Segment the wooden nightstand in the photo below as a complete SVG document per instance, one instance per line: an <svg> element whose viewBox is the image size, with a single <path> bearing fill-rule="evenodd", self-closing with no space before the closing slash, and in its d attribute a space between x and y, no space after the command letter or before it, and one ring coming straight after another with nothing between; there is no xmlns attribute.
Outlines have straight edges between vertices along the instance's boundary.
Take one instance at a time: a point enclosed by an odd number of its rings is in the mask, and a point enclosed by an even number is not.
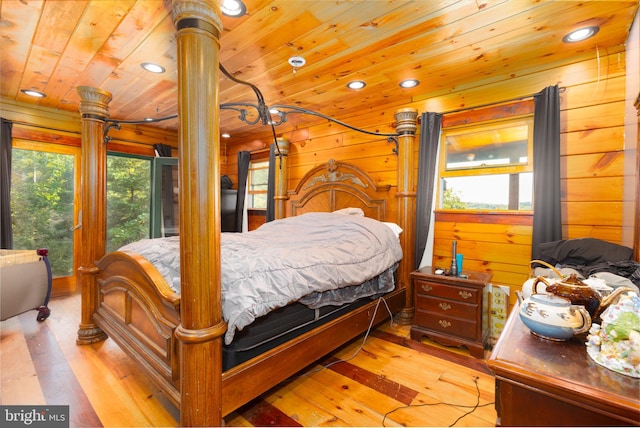
<svg viewBox="0 0 640 428"><path fill-rule="evenodd" d="M420 269L411 273L415 296L415 309L414 322L410 331L412 340L419 340L425 336L445 346L465 346L475 358L484 358L484 347L489 335L489 329L487 303L488 299L485 295L492 275L488 273L466 271L462 272L469 278L456 277L434 274L435 269L429 266Z"/></svg>

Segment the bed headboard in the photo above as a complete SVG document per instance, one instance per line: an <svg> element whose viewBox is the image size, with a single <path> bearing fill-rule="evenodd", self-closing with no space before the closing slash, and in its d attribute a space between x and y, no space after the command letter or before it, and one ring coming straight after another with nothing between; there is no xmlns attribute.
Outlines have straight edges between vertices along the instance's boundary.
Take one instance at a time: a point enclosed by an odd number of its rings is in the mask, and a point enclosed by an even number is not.
<svg viewBox="0 0 640 428"><path fill-rule="evenodd" d="M387 220L387 208L390 186L377 186L370 176L355 165L330 159L327 163L318 166L309 171L301 180L295 190L289 192L289 200L286 216L293 216L309 212L330 212L348 207L361 208L366 216L382 221Z"/></svg>

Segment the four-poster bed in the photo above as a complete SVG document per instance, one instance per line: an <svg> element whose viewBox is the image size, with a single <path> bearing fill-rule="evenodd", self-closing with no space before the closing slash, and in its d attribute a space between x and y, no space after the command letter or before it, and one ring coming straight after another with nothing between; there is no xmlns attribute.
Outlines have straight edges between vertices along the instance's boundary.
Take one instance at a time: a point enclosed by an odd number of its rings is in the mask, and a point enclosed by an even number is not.
<svg viewBox="0 0 640 428"><path fill-rule="evenodd" d="M173 291L167 281L149 261L135 253L118 251L106 255L97 264L98 305L93 318L98 326L134 358L176 405L180 406L180 358L177 340L173 333L180 325L180 295ZM223 401L222 412L226 414L300 370L324 355L367 329L376 306L380 306L373 324L389 317L385 305L370 299L366 302L359 302L329 321L270 349L266 352L222 372ZM298 189L289 195L288 205L290 216L300 216L306 213L331 212L345 208L360 208L368 217L378 220L388 220L390 199L389 187L377 187L365 173L350 164L330 162L314 168L300 182ZM391 312L396 313L404 308L407 288L400 286L383 296ZM328 177L330 173L349 178L341 181Z"/></svg>
<svg viewBox="0 0 640 428"><path fill-rule="evenodd" d="M178 296L149 262L135 254L117 253L105 254L106 149L102 141L111 94L95 88L79 87L83 125L82 150L83 170L82 253L78 275L82 291L82 314L77 343L88 344L111 337L125 350L180 409L181 424L187 426L220 426L224 416L363 332L370 326L388 317L385 309L375 310L378 300L370 301L225 371L222 367L222 341L227 325L222 319L219 187L211 177L220 177L220 167L217 96L219 18L213 4L206 1L175 0L172 11L177 30L179 90L180 243L181 291ZM276 195L277 206L289 217L316 211L333 211L345 208L359 208L369 217L398 224L404 231L399 237L403 255L397 271L397 287L383 296L389 308L402 322L410 320L414 311L409 273L412 269L415 204L414 167L414 144L417 114L416 109L403 109L396 113L398 180L395 194L389 187L379 188L365 172L349 164L337 162L319 165L307 173L292 193ZM281 176L277 182L287 183Z"/></svg>

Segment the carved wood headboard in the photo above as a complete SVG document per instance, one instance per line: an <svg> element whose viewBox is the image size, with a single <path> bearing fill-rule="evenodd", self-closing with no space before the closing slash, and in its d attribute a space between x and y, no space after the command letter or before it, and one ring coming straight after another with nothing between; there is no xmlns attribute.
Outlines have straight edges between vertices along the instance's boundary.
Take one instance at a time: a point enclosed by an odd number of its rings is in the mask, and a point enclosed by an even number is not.
<svg viewBox="0 0 640 428"><path fill-rule="evenodd" d="M350 207L361 208L366 216L382 221L386 220L390 186L377 186L369 175L354 165L348 163L336 161L332 159L325 164L319 165L308 172L302 179L295 190L289 192L289 200L286 216L294 216L309 212L329 212Z"/></svg>

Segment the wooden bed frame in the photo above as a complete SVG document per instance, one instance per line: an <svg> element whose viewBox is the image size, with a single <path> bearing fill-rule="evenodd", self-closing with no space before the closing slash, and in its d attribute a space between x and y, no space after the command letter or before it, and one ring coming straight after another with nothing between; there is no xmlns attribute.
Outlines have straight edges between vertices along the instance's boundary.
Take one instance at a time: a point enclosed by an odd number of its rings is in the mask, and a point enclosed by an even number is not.
<svg viewBox="0 0 640 428"><path fill-rule="evenodd" d="M179 343L174 333L180 324L180 296L174 293L165 280L152 265L142 257L120 252L107 253L97 264L98 306L93 318L100 328L133 358L176 405L180 406L180 376ZM227 414L366 330L370 322L377 300L366 305L275 348L267 353L237 366L222 374L223 401L222 414ZM384 222L389 198L389 186L378 188L364 172L349 164L331 161L313 169L302 179L297 190L290 194L289 208L293 215L316 211L331 211L351 207L361 208L370 217ZM406 290L403 286L385 296L392 313L398 312L404 307ZM386 309L381 306L376 315L375 324L388 317ZM331 178L336 173L339 179Z"/></svg>
<svg viewBox="0 0 640 428"><path fill-rule="evenodd" d="M217 6L206 0L174 0L173 18L177 28L180 132L179 139L181 267L181 297L175 294L154 267L144 259L118 252L105 255L106 147L103 140L111 94L98 88L80 87L82 123L82 253L77 277L82 293L82 309L77 344L87 344L111 338L121 346L180 409L180 424L186 426L221 426L223 417L366 330L370 324L376 300L226 371L222 371L222 337L226 329L221 306L219 186L210 178L220 176L219 130L214 118L218 118L217 97L218 67L218 36L221 26ZM361 207L369 217L397 223L404 231L400 238L404 256L397 273L398 288L384 297L399 322L409 323L413 314L413 296L409 274L413 269L415 220L414 149L417 115L416 109L404 109L396 112L396 129L398 136L398 184L395 192L388 186L379 188L365 172L352 165L331 161L310 170L291 193L276 195L276 217L299 214L311 211L329 211L349 207ZM386 308L378 308L374 324L388 317ZM281 175L276 182L287 183ZM206 110L210 115L197 114Z"/></svg>

